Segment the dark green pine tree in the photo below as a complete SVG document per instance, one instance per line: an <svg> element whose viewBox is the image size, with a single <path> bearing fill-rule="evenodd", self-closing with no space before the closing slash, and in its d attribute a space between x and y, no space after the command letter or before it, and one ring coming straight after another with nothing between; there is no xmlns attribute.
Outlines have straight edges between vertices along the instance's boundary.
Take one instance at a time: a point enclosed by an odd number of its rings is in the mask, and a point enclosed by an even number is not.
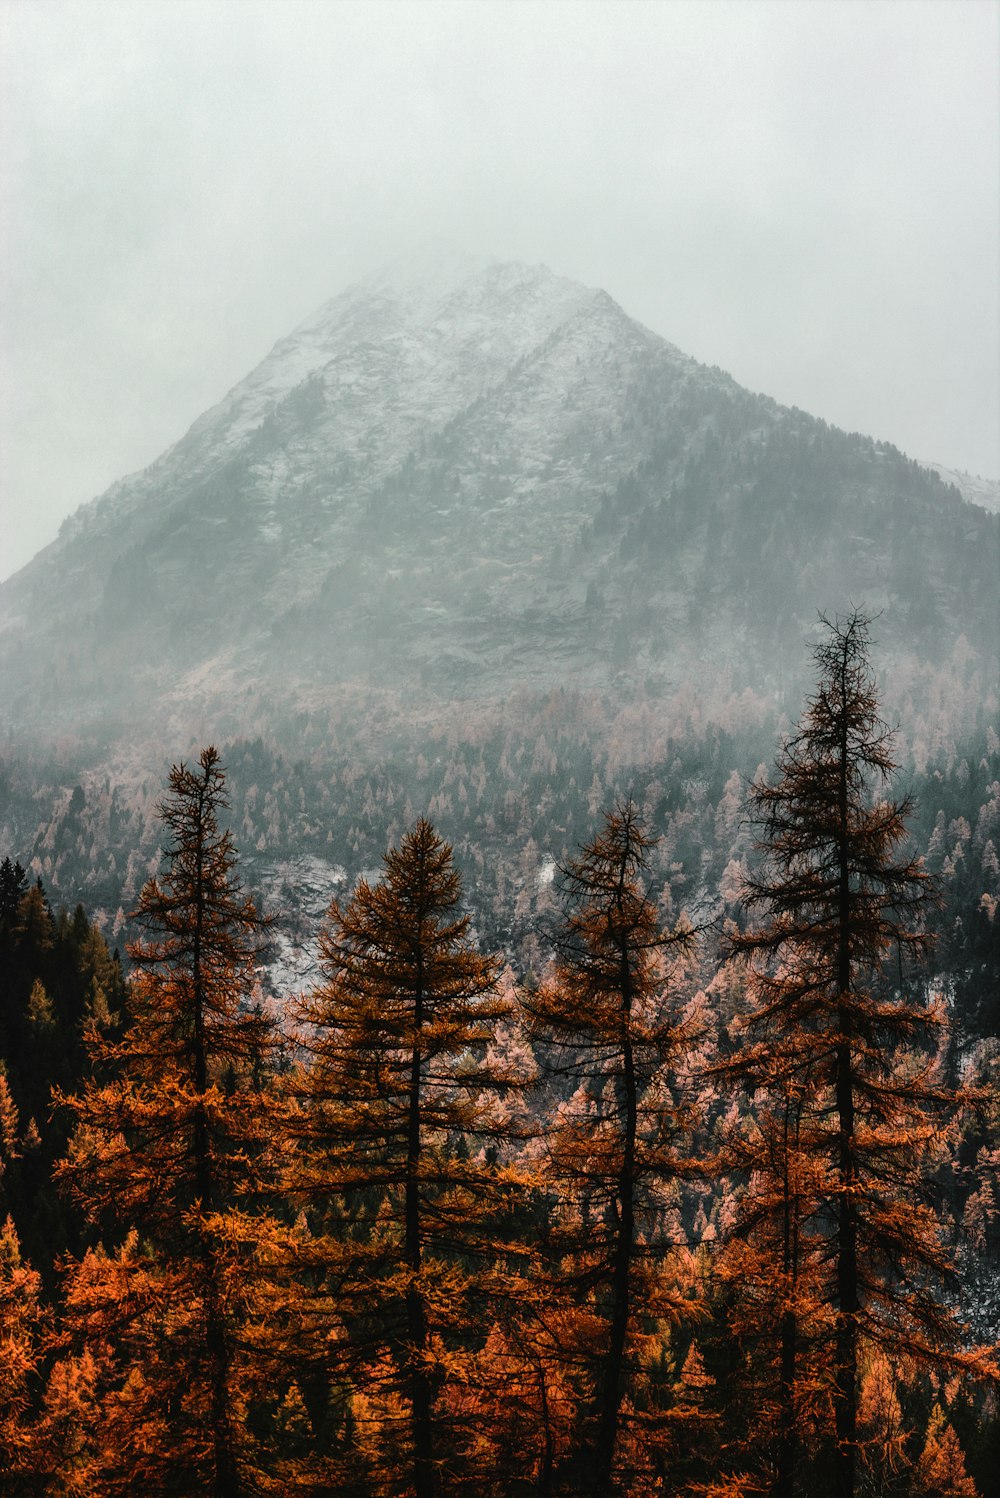
<svg viewBox="0 0 1000 1498"><path fill-rule="evenodd" d="M54 917L40 881L29 885L20 864L7 860L0 867L0 1062L20 1124L19 1146L0 1183L0 1193L14 1218L22 1249L43 1277L48 1292L54 1288L54 1261L67 1250L79 1251L83 1242L81 1221L60 1198L51 1179L55 1163L66 1152L66 1119L51 1110L53 1088L74 1090L90 1072L83 1032L91 1023L107 1028L122 1001L124 987L120 966L80 906L71 916L64 910Z"/></svg>
<svg viewBox="0 0 1000 1498"><path fill-rule="evenodd" d="M27 878L24 870L19 861L12 862L6 855L0 864L0 931L10 931L15 923L18 906L27 890Z"/></svg>

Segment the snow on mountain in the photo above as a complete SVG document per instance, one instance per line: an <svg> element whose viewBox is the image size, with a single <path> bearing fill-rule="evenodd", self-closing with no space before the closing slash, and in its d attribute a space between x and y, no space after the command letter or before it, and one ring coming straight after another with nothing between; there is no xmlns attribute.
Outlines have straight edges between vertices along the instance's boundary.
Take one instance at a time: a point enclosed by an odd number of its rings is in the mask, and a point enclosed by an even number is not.
<svg viewBox="0 0 1000 1498"><path fill-rule="evenodd" d="M996 527L937 476L895 452L749 393L634 321L606 293L563 279L544 267L448 255L435 248L357 282L306 319L156 462L76 512L50 546L0 589L0 661L12 723L133 733L137 722L195 729L325 702L349 681L391 691L426 689L445 699L566 683L598 684L674 674L693 658L753 678L778 677L817 612L862 599L885 610L888 641L937 652L960 633L977 642L996 628L986 582L997 548Z"/></svg>
<svg viewBox="0 0 1000 1498"><path fill-rule="evenodd" d="M1000 512L1000 481L987 479L933 462L923 462L922 466L938 474L943 482L956 488L967 501L994 513Z"/></svg>
<svg viewBox="0 0 1000 1498"><path fill-rule="evenodd" d="M254 490L268 489L283 505L320 459L329 470L348 463L367 491L402 462L415 443L440 430L499 385L573 319L608 300L605 295L556 276L545 267L505 263L431 250L387 267L340 293L276 344L260 365L193 424L186 435L145 471L120 481L65 521L55 548L98 530L108 533L139 512L170 505L183 488L208 479L249 448L270 448L253 467ZM267 442L267 422L282 425L280 452ZM260 522L274 540L280 535L280 512Z"/></svg>
<svg viewBox="0 0 1000 1498"><path fill-rule="evenodd" d="M336 434L347 451L356 446L374 402L397 415L405 430L407 414L443 421L480 394L596 294L539 268L462 258L422 271L408 261L391 266L335 297L278 343L257 369L196 423L189 434L231 447L247 436L279 402L313 376L322 376L325 393L340 402L343 425ZM420 385L420 400L407 402L407 394Z"/></svg>
<svg viewBox="0 0 1000 1498"><path fill-rule="evenodd" d="M346 869L308 853L274 863L259 864L251 858L246 863L263 898L263 909L276 921L268 932L267 981L270 991L284 995L306 991L321 981L322 971L319 958L318 933L326 918L331 899L349 893Z"/></svg>

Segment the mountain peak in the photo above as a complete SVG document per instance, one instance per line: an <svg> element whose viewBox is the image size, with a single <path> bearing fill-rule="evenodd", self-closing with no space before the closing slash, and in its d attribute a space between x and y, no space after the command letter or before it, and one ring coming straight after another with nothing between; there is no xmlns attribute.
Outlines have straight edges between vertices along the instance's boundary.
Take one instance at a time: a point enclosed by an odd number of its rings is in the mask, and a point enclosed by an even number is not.
<svg viewBox="0 0 1000 1498"><path fill-rule="evenodd" d="M193 425L183 445L231 450L296 390L315 378L322 382L330 398L352 404L363 389L369 404L378 404L380 389L391 402L402 380L426 377L449 389L440 405L441 419L448 420L549 339L555 331L588 306L600 306L606 295L554 274L545 266L501 261L432 245L424 246L347 287L277 342L261 364Z"/></svg>
<svg viewBox="0 0 1000 1498"><path fill-rule="evenodd" d="M472 254L432 240L396 258L371 274L355 282L320 307L293 330L290 339L311 342L331 336L339 340L346 325L353 324L378 336L393 336L401 326L416 328L445 323L454 329L465 316L478 323L484 315L494 321L506 321L520 316L553 324L602 294L557 275L545 264L531 264ZM290 340L283 340L275 347L282 348Z"/></svg>
<svg viewBox="0 0 1000 1498"><path fill-rule="evenodd" d="M130 723L138 712L190 719L200 695L214 712L243 713L250 692L289 707L349 680L408 690L419 682L447 694L509 691L514 683L612 682L625 670L671 677L694 650L729 667L756 654L766 675L818 608L834 611L852 595L880 607L900 643L919 631L935 652L960 631L979 644L996 635L983 575L995 590L997 530L937 478L897 455L743 390L632 320L608 295L534 266L424 245L341 292L274 346L265 359L158 461L77 513L49 549L0 589L0 657L22 722L64 711L64 682L46 665L74 640L72 683L83 716L110 714L109 691ZM134 701L124 675L142 684ZM60 682L46 698L39 681Z"/></svg>
<svg viewBox="0 0 1000 1498"><path fill-rule="evenodd" d="M441 298L451 294L462 285L502 264L497 258L468 251L442 239L428 239L394 256L356 284L361 288L388 292L401 299Z"/></svg>
<svg viewBox="0 0 1000 1498"><path fill-rule="evenodd" d="M382 291L410 305L428 303L432 305L447 301L473 283L479 283L485 292L501 292L506 288L531 285L552 290L572 285L581 293L587 288L558 275L545 263L508 259L471 252L439 239L430 239L402 252L347 290Z"/></svg>

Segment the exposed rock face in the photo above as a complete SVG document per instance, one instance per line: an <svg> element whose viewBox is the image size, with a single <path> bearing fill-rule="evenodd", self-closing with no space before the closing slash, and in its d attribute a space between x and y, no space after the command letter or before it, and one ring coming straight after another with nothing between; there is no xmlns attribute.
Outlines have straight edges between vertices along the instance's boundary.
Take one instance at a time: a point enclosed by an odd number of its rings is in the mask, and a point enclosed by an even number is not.
<svg viewBox="0 0 1000 1498"><path fill-rule="evenodd" d="M894 451L748 393L631 320L611 298L534 267L462 259L383 273L342 293L303 324L148 470L121 481L66 522L57 540L0 590L0 660L8 717L16 734L90 725L104 739L207 721L237 730L249 697L285 716L355 680L450 699L532 686L669 676L697 661L730 666L739 681L777 681L816 613L861 602L885 610L879 636L885 649L941 657L963 631L984 654L997 649L998 518L964 501L957 490Z"/></svg>

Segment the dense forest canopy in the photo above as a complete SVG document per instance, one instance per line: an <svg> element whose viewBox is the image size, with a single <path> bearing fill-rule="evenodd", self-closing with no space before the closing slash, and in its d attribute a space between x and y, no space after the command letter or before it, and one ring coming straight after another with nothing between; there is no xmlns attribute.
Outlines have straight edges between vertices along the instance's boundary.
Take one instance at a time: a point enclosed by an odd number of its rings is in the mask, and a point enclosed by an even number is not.
<svg viewBox="0 0 1000 1498"><path fill-rule="evenodd" d="M4 1340L0 1465L12 1493L251 1493L709 1495L995 1495L1000 1441L994 1344L1000 1332L999 899L1000 743L977 709L974 660L916 684L895 736L882 723L865 616L854 613L821 631L811 695L793 727L751 693L730 702L724 723L706 715L696 695L623 704L611 720L597 696L536 698L516 728L487 716L426 734L421 752L362 770L302 732L298 756L260 738L203 751L160 787L82 772L71 784L42 759L3 767L9 854L0 867L0 1299ZM965 698L961 739L933 700ZM51 893L72 890L91 906L54 913ZM323 920L298 898L310 876Z"/></svg>

